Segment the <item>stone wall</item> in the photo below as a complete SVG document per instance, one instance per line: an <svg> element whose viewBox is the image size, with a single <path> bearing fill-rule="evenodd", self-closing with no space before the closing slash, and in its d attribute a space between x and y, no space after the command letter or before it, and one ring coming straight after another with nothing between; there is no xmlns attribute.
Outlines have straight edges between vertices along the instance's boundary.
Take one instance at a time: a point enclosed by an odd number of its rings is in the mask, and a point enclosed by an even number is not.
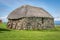
<svg viewBox="0 0 60 40"><path fill-rule="evenodd" d="M54 26L54 20L51 18L45 18L33 17L28 17L26 18L21 18L17 20L9 20L7 24L7 28L13 29L17 29L26 30L24 29L29 30L35 30L44 29L53 28Z"/></svg>

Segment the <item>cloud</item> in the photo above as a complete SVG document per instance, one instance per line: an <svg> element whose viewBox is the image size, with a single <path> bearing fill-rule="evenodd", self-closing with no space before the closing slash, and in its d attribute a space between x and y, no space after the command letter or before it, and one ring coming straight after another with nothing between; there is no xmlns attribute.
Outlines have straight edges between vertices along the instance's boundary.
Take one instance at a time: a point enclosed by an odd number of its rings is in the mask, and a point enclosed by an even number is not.
<svg viewBox="0 0 60 40"><path fill-rule="evenodd" d="M3 22L7 22L7 16L2 16L4 17L0 17L0 18Z"/></svg>
<svg viewBox="0 0 60 40"><path fill-rule="evenodd" d="M8 17L6 16L2 17L0 17L0 19L3 19Z"/></svg>
<svg viewBox="0 0 60 40"><path fill-rule="evenodd" d="M57 17L53 20L57 21L60 21L60 17Z"/></svg>

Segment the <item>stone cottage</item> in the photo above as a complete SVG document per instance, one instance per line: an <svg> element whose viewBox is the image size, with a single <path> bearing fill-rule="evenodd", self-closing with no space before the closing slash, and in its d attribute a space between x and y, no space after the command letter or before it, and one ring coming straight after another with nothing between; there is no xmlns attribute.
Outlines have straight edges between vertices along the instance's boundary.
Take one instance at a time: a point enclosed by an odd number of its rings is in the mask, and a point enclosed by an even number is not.
<svg viewBox="0 0 60 40"><path fill-rule="evenodd" d="M9 14L7 18L8 18L7 28L12 29L26 30L24 29L28 30L33 30L46 29L54 28L54 18L46 11L42 8L32 6L28 5L24 5L16 9L12 12Z"/></svg>

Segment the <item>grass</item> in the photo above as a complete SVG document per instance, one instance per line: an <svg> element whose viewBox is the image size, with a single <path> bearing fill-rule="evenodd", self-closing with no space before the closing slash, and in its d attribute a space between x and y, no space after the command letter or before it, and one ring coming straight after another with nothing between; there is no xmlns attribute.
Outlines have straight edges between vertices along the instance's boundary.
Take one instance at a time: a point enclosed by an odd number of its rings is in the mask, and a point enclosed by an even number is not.
<svg viewBox="0 0 60 40"><path fill-rule="evenodd" d="M44 30L36 31L38 30L34 31L28 30L29 31L25 30L10 30L6 28L6 24L0 24L0 40L60 40L60 26L56 26L56 28L52 30Z"/></svg>

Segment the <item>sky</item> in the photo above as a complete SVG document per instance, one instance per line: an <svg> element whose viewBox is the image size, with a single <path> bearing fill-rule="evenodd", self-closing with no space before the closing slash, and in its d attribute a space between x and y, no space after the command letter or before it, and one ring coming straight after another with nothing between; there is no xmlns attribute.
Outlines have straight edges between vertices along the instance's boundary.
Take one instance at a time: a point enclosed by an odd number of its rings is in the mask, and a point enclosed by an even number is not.
<svg viewBox="0 0 60 40"><path fill-rule="evenodd" d="M0 19L4 20L3 21L3 22L7 22L7 16L14 10L19 7L23 5L30 5L43 8L44 9L50 13L54 18L54 21L60 21L60 0L0 0Z"/></svg>

